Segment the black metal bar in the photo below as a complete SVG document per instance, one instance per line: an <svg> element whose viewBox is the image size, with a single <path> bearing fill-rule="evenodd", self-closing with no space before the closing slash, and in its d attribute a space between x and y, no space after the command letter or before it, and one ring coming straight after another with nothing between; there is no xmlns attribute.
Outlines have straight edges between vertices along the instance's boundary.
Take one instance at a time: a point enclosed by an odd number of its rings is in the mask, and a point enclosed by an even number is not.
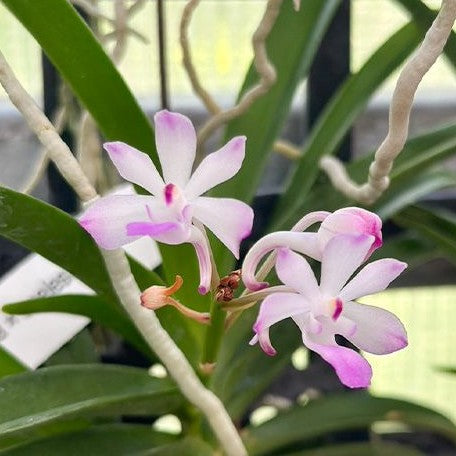
<svg viewBox="0 0 456 456"><path fill-rule="evenodd" d="M168 109L169 107L168 85L167 78L166 47L166 28L165 13L164 0L157 0L157 22L158 40L159 62L160 84L160 91L161 109Z"/></svg>
<svg viewBox="0 0 456 456"><path fill-rule="evenodd" d="M63 178L54 164L50 163L48 167L47 173L49 192L49 202L55 206L69 213L74 213L77 209L77 199L75 193ZM61 81L57 71L47 57L42 53L43 92L43 98L44 112L51 120L59 104L58 94ZM68 131L62 132L62 139L68 144L71 150L72 144L72 138Z"/></svg>
<svg viewBox="0 0 456 456"><path fill-rule="evenodd" d="M308 126L311 127L316 121L331 98L350 73L350 0L343 0L334 17L324 37L310 70L307 88L307 118ZM351 132L349 132L341 144L338 151L338 156L344 161L349 161L351 154Z"/></svg>

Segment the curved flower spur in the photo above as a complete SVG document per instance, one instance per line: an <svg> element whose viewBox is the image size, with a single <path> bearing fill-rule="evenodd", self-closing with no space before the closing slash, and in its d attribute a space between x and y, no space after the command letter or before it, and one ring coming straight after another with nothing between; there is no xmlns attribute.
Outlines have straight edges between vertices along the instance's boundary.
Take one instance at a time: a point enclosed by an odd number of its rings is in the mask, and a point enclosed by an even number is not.
<svg viewBox="0 0 456 456"><path fill-rule="evenodd" d="M253 222L253 210L246 204L236 199L204 197L200 196L217 185L231 178L240 170L245 154L245 136L239 136L232 139L219 150L207 156L192 174L196 150L196 132L191 122L186 116L164 110L154 116L156 146L163 173L162 178L149 156L122 142L105 143L104 147L121 176L125 179L142 187L153 195L114 195L104 197L97 201L84 212L79 222L103 249L115 249L146 235L162 243L171 244L191 243L194 247L199 261L200 275L199 293L206 294L210 288L212 270L210 249L203 225L210 229L231 252L238 259L240 242L250 234Z"/></svg>
<svg viewBox="0 0 456 456"><path fill-rule="evenodd" d="M405 263L392 259L382 259L368 264L348 282L349 279L365 260L375 240L374 236L362 234L360 235L336 235L329 240L323 250L321 260L321 280L319 285L307 261L300 255L287 248L281 248L277 255L276 269L279 279L294 291L274 293L266 297L261 305L258 317L253 328L256 334L250 343L254 344L258 342L267 354L272 355L276 353L269 339L269 328L280 320L291 317L301 330L304 344L332 365L343 384L352 388L369 386L372 375L371 367L365 359L355 351L338 345L335 340L335 335L339 333L360 349L375 354L387 354L403 348L407 345L407 336L403 325L395 315L383 309L357 303L355 299L384 290L406 267Z"/></svg>

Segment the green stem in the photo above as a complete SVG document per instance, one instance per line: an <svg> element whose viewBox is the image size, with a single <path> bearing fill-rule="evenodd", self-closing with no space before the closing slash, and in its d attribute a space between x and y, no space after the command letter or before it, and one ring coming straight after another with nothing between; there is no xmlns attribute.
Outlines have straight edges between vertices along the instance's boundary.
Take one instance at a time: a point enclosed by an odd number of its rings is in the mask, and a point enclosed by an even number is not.
<svg viewBox="0 0 456 456"><path fill-rule="evenodd" d="M224 326L226 314L221 308L220 304L214 299L212 299L210 312L211 314L211 323L208 327L206 332L202 363L214 363L216 359L218 351L220 347L222 338L224 333Z"/></svg>

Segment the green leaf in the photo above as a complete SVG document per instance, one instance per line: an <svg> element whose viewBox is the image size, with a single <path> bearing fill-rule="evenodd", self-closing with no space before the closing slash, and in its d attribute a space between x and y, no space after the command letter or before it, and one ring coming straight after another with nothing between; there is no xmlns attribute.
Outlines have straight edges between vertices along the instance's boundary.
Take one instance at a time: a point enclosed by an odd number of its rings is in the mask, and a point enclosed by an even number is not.
<svg viewBox="0 0 456 456"><path fill-rule="evenodd" d="M0 235L5 237L43 256L72 274L98 293L112 299L111 305L115 304L116 296L111 284L101 253L90 235L70 216L57 208L26 195L4 188L0 187Z"/></svg>
<svg viewBox="0 0 456 456"><path fill-rule="evenodd" d="M348 443L324 446L318 449L306 450L284 454L283 456L386 456L423 456L425 454L410 446L384 442L380 441L372 441L374 442Z"/></svg>
<svg viewBox="0 0 456 456"><path fill-rule="evenodd" d="M20 373L25 371L28 369L4 349L0 346L0 378L11 375Z"/></svg>
<svg viewBox="0 0 456 456"><path fill-rule="evenodd" d="M104 300L98 296L84 295L63 295L40 298L4 305L2 310L7 313L15 315L29 314L45 312L61 312L86 316L95 322L104 326L114 331L143 353L150 357L154 357L148 346L138 332L136 328L126 314L114 313L111 306Z"/></svg>
<svg viewBox="0 0 456 456"><path fill-rule="evenodd" d="M440 127L408 140L403 150L396 160L391 175L391 186L385 193L383 197L383 203L393 202L393 206L401 208L401 204L394 204L397 187L405 190L408 186L412 188L417 179L426 179L426 177L417 177L422 173L444 160L455 152L456 140L456 125L451 124ZM327 178L323 176L304 200L300 208L301 214L314 210L335 210L341 207L355 204L340 193L335 191ZM347 171L351 178L358 183L364 182L368 174L368 169L374 155L375 150L348 164ZM292 216L281 228L289 228L296 220L296 216ZM421 191L420 197L426 196L426 192ZM434 176L434 184L440 179Z"/></svg>
<svg viewBox="0 0 456 456"><path fill-rule="evenodd" d="M140 456L213 456L218 453L213 450L210 446L199 438L191 437L187 437L179 441L143 452Z"/></svg>
<svg viewBox="0 0 456 456"><path fill-rule="evenodd" d="M392 185L388 192L383 195L374 205L371 209L375 212L383 219L389 218L402 209L407 206L415 203L423 199L427 196L437 191L456 186L456 173L443 170L431 170L428 172L424 172L407 180L396 182Z"/></svg>
<svg viewBox="0 0 456 456"><path fill-rule="evenodd" d="M241 317L224 337L222 348L217 362L216 369L211 379L211 387L224 403L231 417L235 420L240 419L248 408L284 369L289 364L291 355L298 345L302 343L299 332L295 330L291 321L282 322L271 329L271 338L277 351L277 355L273 357L266 356L258 345L252 347L248 343L253 335L252 328L259 308L255 307L243 313Z"/></svg>
<svg viewBox="0 0 456 456"><path fill-rule="evenodd" d="M182 399L175 386L169 380L152 378L142 369L111 365L89 365L61 366L51 367L4 378L0 382L0 444L4 447L20 438L34 438L43 434L47 427L58 421L73 420L80 417L103 416L114 416L123 414L146 415L158 415L175 410L181 403Z"/></svg>
<svg viewBox="0 0 456 456"><path fill-rule="evenodd" d="M326 29L341 1L322 2L318 0L303 1L299 12L295 12L289 4L282 5L280 14L267 40L267 50L271 61L277 70L277 81L266 94L260 98L243 114L228 124L225 135L225 141L237 135L247 135L247 145L246 156L241 169L235 177L214 189L214 195L234 197L249 202L254 196L273 142L281 131L297 86L307 73ZM241 95L258 82L258 75L252 63L241 90Z"/></svg>
<svg viewBox="0 0 456 456"><path fill-rule="evenodd" d="M108 139L124 141L150 154L157 164L153 131L148 120L117 70L88 27L68 1L62 0L1 0L6 6L35 38L79 99L95 119L102 132Z"/></svg>
<svg viewBox="0 0 456 456"><path fill-rule="evenodd" d="M375 251L371 258L372 261L383 258L395 258L407 261L409 269L425 263L436 256L432 243L408 231L406 232L389 238L383 243L382 248Z"/></svg>
<svg viewBox="0 0 456 456"><path fill-rule="evenodd" d="M44 365L47 367L65 364L80 364L95 363L99 361L97 350L91 334L89 328L85 328L62 347L47 360Z"/></svg>
<svg viewBox="0 0 456 456"><path fill-rule="evenodd" d="M354 392L347 394L328 396L311 402L304 406L297 406L288 411L281 414L256 428L250 427L245 430L244 439L251 456L268 454L290 445L312 441L329 433L336 432L362 429L377 421L391 420L407 424L414 428L438 433L456 442L456 429L452 422L438 413L427 408L408 402L394 399L370 397L366 392Z"/></svg>
<svg viewBox="0 0 456 456"><path fill-rule="evenodd" d="M403 227L409 228L415 231L425 238L431 240L439 249L441 253L456 264L456 218L453 214L443 210L433 210L422 207L415 206L411 206L398 213L393 219L397 224Z"/></svg>
<svg viewBox="0 0 456 456"><path fill-rule="evenodd" d="M171 435L154 431L148 425L123 424L108 424L94 426L80 431L56 436L7 450L9 456L43 455L50 456L80 456L81 454L103 456L135 454L141 453L154 447L161 447L174 441L176 437Z"/></svg>
<svg viewBox="0 0 456 456"><path fill-rule="evenodd" d="M321 157L326 154L333 154L359 113L366 105L370 97L386 79L410 54L419 43L422 38L422 33L414 23L409 23L394 34L375 52L358 72L347 79L328 104L312 130L303 148L302 157L298 163L289 185L279 202L274 219L274 227L281 226L287 221L299 219L300 214L299 210L307 194L312 187L318 174L318 164Z"/></svg>
<svg viewBox="0 0 456 456"><path fill-rule="evenodd" d="M395 0L401 5L410 13L413 19L424 32L428 30L437 15L437 12L429 8L426 4L421 1L411 0ZM456 33L453 31L450 35L445 46L445 54L447 58L456 70Z"/></svg>

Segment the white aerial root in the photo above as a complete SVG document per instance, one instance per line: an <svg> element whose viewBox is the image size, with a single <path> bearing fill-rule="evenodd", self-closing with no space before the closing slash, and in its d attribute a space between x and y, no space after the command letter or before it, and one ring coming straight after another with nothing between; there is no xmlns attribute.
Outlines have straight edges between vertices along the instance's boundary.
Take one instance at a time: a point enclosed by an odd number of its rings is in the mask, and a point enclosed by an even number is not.
<svg viewBox="0 0 456 456"><path fill-rule="evenodd" d="M421 45L400 73L392 98L389 115L389 130L386 137L376 152L375 157L369 168L368 181L360 186L349 177L344 166L337 158L330 156L323 157L320 162L320 167L327 173L333 186L346 196L356 201L368 204L375 202L384 192L388 187L390 182L389 177L394 160L402 150L408 135L409 120L414 96L420 82L442 52L456 19L456 0L442 0L441 8L437 16L427 33Z"/></svg>
<svg viewBox="0 0 456 456"><path fill-rule="evenodd" d="M161 325L154 312L140 305L140 291L132 275L125 254L121 249L110 251L102 250L109 274L117 294L125 309L151 348L159 357L187 399L203 412L227 455L232 456L243 456L247 453L240 437L220 399L209 390L204 387L184 355ZM47 150L50 158L56 165L62 175L73 188L84 203L90 204L98 198L97 193L83 172L78 162L51 123L18 81L2 53L0 51L0 82L12 102L22 114L30 127Z"/></svg>
<svg viewBox="0 0 456 456"><path fill-rule="evenodd" d="M247 110L253 103L253 102L266 93L276 80L276 72L274 67L269 60L266 48L266 40L279 14L281 5L283 0L268 0L265 12L260 23L253 36L252 41L254 53L254 65L260 77L260 82L245 93L237 105L225 111L217 112L207 120L198 133L198 142L200 146L204 144L208 137L219 127L234 118L239 116ZM191 0L196 4L195 0Z"/></svg>

